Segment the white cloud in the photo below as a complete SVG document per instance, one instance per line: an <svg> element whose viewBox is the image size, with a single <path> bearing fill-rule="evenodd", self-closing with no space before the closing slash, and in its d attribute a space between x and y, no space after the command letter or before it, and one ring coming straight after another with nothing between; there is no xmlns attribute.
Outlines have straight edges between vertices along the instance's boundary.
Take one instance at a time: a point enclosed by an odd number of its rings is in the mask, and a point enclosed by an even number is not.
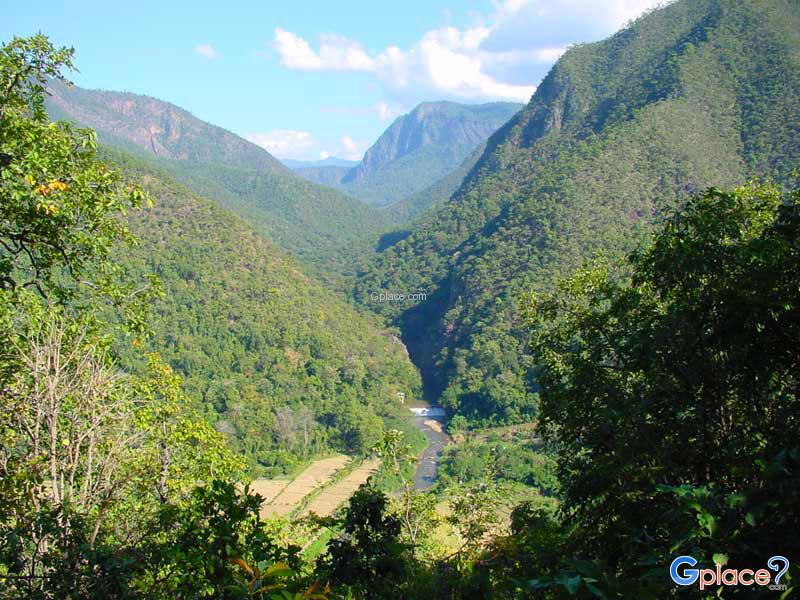
<svg viewBox="0 0 800 600"><path fill-rule="evenodd" d="M377 74L388 88L399 91L409 88L461 99L502 99L527 101L536 89L533 85L519 85L502 82L487 74L484 67L492 58L485 55L479 47L490 33L489 28L479 27L463 31L450 27L427 32L415 46L405 53L397 48L389 48L377 58L382 68Z"/></svg>
<svg viewBox="0 0 800 600"><path fill-rule="evenodd" d="M286 130L274 130L266 133L251 133L245 136L250 141L262 147L274 155L281 158L295 158L307 155L309 151L316 147L318 144L317 140L308 131Z"/></svg>
<svg viewBox="0 0 800 600"><path fill-rule="evenodd" d="M210 44L205 43L195 46L194 51L198 54L206 58L210 59L214 59L218 57L218 53L214 47Z"/></svg>
<svg viewBox="0 0 800 600"><path fill-rule="evenodd" d="M326 141L326 147L322 149L322 143L309 132L296 130L274 130L263 133L251 133L244 136L249 140L265 149L278 158L287 159L312 160L318 158L324 160L332 156L336 156L350 160L360 160L370 144L365 141L357 140L350 135L344 135L339 138L338 142L334 140L329 146Z"/></svg>
<svg viewBox="0 0 800 600"><path fill-rule="evenodd" d="M356 41L330 34L320 36L318 49L296 34L280 28L276 28L273 43L283 65L291 69L364 72L372 73L384 86L389 93L405 105L436 97L472 100L501 99L527 101L535 90L535 85L571 43L600 39L612 33L629 20L663 2L659 0L496 0L493 14L480 20L478 25L464 29L445 27L425 32L416 43L405 49L391 45L376 53L367 51ZM386 110L376 109L380 119L390 119Z"/></svg>
<svg viewBox="0 0 800 600"><path fill-rule="evenodd" d="M353 71L372 72L390 89L401 92L413 87L414 92L433 92L459 98L527 100L535 88L530 85L510 85L495 80L481 70L480 43L491 33L488 28L480 27L464 30L449 27L427 32L415 46L405 51L395 46L389 46L383 52L371 56L356 42L340 36L328 34L321 37L319 50L315 51L307 41L295 34L280 28L275 29L274 45L281 58L281 63L288 68L302 70ZM376 107L376 112L383 121L392 117L386 102Z"/></svg>
<svg viewBox="0 0 800 600"><path fill-rule="evenodd" d="M293 33L280 28L275 28L274 45L281 57L282 64L288 68L304 70L336 70L349 71L370 70L374 69L374 60L366 54L359 44L343 37L330 34L322 35L319 53L315 52L305 40Z"/></svg>
<svg viewBox="0 0 800 600"><path fill-rule="evenodd" d="M628 21L640 15L647 10L664 3L663 0L509 0L498 6L491 32L482 49L492 52L507 50L530 50L534 48L560 48L576 42L595 41L611 34L619 29Z"/></svg>
<svg viewBox="0 0 800 600"><path fill-rule="evenodd" d="M369 145L364 142L354 140L350 135L343 135L340 140L343 151L343 158L350 160L360 160Z"/></svg>
<svg viewBox="0 0 800 600"><path fill-rule="evenodd" d="M376 103L374 108L375 112L380 120L385 121L390 119L400 113L391 108L389 104L383 101Z"/></svg>
<svg viewBox="0 0 800 600"><path fill-rule="evenodd" d="M495 5L497 9L495 17L498 21L513 17L523 10L532 8L541 15L546 14L566 15L580 17L602 18L611 28L619 28L627 21L637 17L650 8L666 3L670 0L506 0Z"/></svg>

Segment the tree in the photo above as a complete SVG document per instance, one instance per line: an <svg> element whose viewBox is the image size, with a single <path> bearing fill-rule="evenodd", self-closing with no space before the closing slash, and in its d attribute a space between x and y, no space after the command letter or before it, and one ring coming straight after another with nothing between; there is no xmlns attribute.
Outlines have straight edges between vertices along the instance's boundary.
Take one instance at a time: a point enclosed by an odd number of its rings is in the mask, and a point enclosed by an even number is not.
<svg viewBox="0 0 800 600"><path fill-rule="evenodd" d="M44 322L37 322L19 344L13 339L12 344L23 367L2 399L13 409L10 417L12 430L21 433L13 450L34 469L42 469L38 476L48 483L40 490L53 506L68 505L75 511L86 513L93 508L98 510L89 544L93 545L109 504L113 503L132 474L121 472L132 451L139 448L145 432L135 427L134 415L138 408L121 373L110 367L105 349L92 340L86 328L69 323L61 318L46 317ZM65 519L60 526L68 533L71 525ZM35 509L40 508L40 494L34 496Z"/></svg>
<svg viewBox="0 0 800 600"><path fill-rule="evenodd" d="M184 505L166 505L160 516L162 529L166 532L166 537L153 543L148 568L153 577L142 582L149 587L140 592L159 598L208 598L238 600L248 598L272 598L284 600L294 598L288 591L298 590L297 597L317 600L326 598L325 592L314 585L306 596L299 591L304 587L298 575L300 547L292 545L285 548L274 541L258 515L263 500L261 496L237 489L232 483L216 480L207 485L195 488Z"/></svg>
<svg viewBox="0 0 800 600"><path fill-rule="evenodd" d="M389 481L400 481L400 489L391 501L391 509L401 523L403 541L415 557L430 535L439 523L440 519L436 510L437 498L432 494L415 490L411 476L417 461L416 457L412 454L410 446L404 442L404 433L393 428L385 432L382 440L372 449L382 460L382 468Z"/></svg>
<svg viewBox="0 0 800 600"><path fill-rule="evenodd" d="M60 77L60 69L71 66L71 50L54 48L42 35L13 41L0 49L0 407L0 593L5 597L129 597L136 578L143 577L144 562L139 561L143 541L165 534L156 517L168 506L180 505L198 482L219 479L229 483L241 474L241 465L210 426L188 410L176 375L152 355L147 375L137 377L123 372L115 362L110 346L119 333L119 318L112 315L108 304L122 305L129 332L145 333L144 313L131 298L141 301L153 282L124 281L121 270L107 258L114 245L133 241L123 221L128 208L139 206L146 197L138 188L124 184L121 175L96 159L94 135L65 124L49 124L42 105L46 77Z"/></svg>
<svg viewBox="0 0 800 600"><path fill-rule="evenodd" d="M6 489L0 503L6 505L7 514L0 524L0 538L9 542L7 561L20 566L16 574L38 584L27 591L52 591L61 584L89 594L97 582L91 560L106 561L105 550L123 540L133 547L149 535L160 506L181 501L199 481L235 479L241 473L241 462L230 454L218 433L184 408L185 400L179 393L179 380L153 356L151 360L152 378L137 378L121 372L110 358L107 345L85 321L65 318L61 309L43 304L30 317L25 329L10 340L12 353L6 358L21 366L2 390L4 443L0 449L0 475L20 484L21 490ZM12 548L10 540L20 539ZM122 547L110 551L120 554Z"/></svg>
<svg viewBox="0 0 800 600"><path fill-rule="evenodd" d="M6 292L27 287L35 288L43 295L52 294L61 299L77 293L76 283L83 280L120 298L122 294L115 277L117 269L105 259L116 241L130 237L128 229L120 218L129 208L141 206L146 197L138 187L125 184L118 173L96 160L96 137L91 131L76 129L66 122L50 123L44 109L45 85L48 77L63 79L61 69L72 68L72 49L53 47L45 36L38 35L28 38L15 38L0 49L0 221L0 288ZM70 277L58 277L65 270Z"/></svg>
<svg viewBox="0 0 800 600"><path fill-rule="evenodd" d="M393 595L402 583L405 570L404 547L400 541L402 527L399 519L388 511L388 499L385 494L374 488L368 482L360 487L350 499L340 523L342 535L329 543L327 553L318 560L318 571L330 578L331 583L348 585L363 598L383 598Z"/></svg>
<svg viewBox="0 0 800 600"><path fill-rule="evenodd" d="M670 214L650 245L630 256L622 267L600 263L583 268L553 295L530 297L526 313L533 332L533 346L540 368L542 430L558 447L558 467L566 520L574 552L608 564L610 572L645 578L651 564L668 564L671 554L683 551L708 564L724 552L730 565L754 565L780 550L790 556L800 551L796 536L800 495L797 441L800 437L800 345L800 289L796 286L800 265L800 192L784 192L775 186L752 183L728 192L713 189L690 199L683 208Z"/></svg>

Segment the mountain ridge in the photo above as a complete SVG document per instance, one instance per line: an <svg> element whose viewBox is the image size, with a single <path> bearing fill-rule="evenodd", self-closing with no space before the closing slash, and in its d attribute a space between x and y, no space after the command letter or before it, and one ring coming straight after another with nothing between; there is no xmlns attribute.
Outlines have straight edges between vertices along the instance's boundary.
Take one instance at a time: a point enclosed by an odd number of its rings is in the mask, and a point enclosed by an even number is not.
<svg viewBox="0 0 800 600"><path fill-rule="evenodd" d="M193 160L203 162L214 162L241 167L286 170L283 164L262 148L221 127L209 123L195 116L189 111L167 101L143 94L105 90L90 90L51 79L48 83L49 96L45 102L52 116L92 125L101 141L113 145L118 145L120 138L159 157L180 160Z"/></svg>
<svg viewBox="0 0 800 600"><path fill-rule="evenodd" d="M311 182L294 173L264 149L224 129L205 122L173 104L154 98L126 92L88 90L50 81L50 96L45 103L52 118L70 120L95 129L101 143L123 150L168 170L171 177L199 196L209 198L249 221L263 234L320 271L329 265L330 256L341 244L379 233L392 224L390 216L340 192Z"/></svg>

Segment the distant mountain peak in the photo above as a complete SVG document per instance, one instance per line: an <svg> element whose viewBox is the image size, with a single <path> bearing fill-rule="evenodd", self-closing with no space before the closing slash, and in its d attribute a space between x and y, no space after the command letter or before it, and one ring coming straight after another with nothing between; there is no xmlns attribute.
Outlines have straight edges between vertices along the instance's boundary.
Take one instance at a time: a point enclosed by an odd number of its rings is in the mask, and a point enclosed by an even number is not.
<svg viewBox="0 0 800 600"><path fill-rule="evenodd" d="M455 168L474 148L478 146L523 106L519 104L497 102L488 104L470 105L447 101L428 101L420 104L409 113L397 118L392 124L367 151L360 164L349 172L343 179L343 183L367 181L393 162L424 148L431 148L444 155L451 155L453 159L451 167Z"/></svg>
<svg viewBox="0 0 800 600"><path fill-rule="evenodd" d="M332 156L327 158L318 160L307 160L285 159L279 159L286 166L291 169L317 168L322 167L347 167L351 168L357 165L358 161L344 159Z"/></svg>
<svg viewBox="0 0 800 600"><path fill-rule="evenodd" d="M283 161L299 174L312 181L337 188L369 204L384 206L403 200L424 189L453 172L492 134L522 108L521 104L498 102L470 105L449 101L427 101L418 105L410 112L395 119L367 152L359 164L347 166L340 164L301 164L297 161Z"/></svg>

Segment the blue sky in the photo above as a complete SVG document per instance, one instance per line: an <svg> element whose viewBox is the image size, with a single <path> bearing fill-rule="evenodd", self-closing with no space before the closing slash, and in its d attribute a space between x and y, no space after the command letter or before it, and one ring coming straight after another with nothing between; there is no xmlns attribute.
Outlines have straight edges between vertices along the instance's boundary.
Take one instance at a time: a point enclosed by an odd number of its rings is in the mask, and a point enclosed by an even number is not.
<svg viewBox="0 0 800 600"><path fill-rule="evenodd" d="M400 2L312 1L193 2L161 1L119 2L39 0L17 4L0 19L0 40L42 31L59 45L75 46L78 72L70 78L83 87L131 91L161 98L187 109L199 117L259 143L280 158L316 159L330 155L357 159L395 117L425 100L447 99L471 103L498 100L526 101L560 54L571 44L602 39L642 12L658 4L658 0L404 0Z"/></svg>

